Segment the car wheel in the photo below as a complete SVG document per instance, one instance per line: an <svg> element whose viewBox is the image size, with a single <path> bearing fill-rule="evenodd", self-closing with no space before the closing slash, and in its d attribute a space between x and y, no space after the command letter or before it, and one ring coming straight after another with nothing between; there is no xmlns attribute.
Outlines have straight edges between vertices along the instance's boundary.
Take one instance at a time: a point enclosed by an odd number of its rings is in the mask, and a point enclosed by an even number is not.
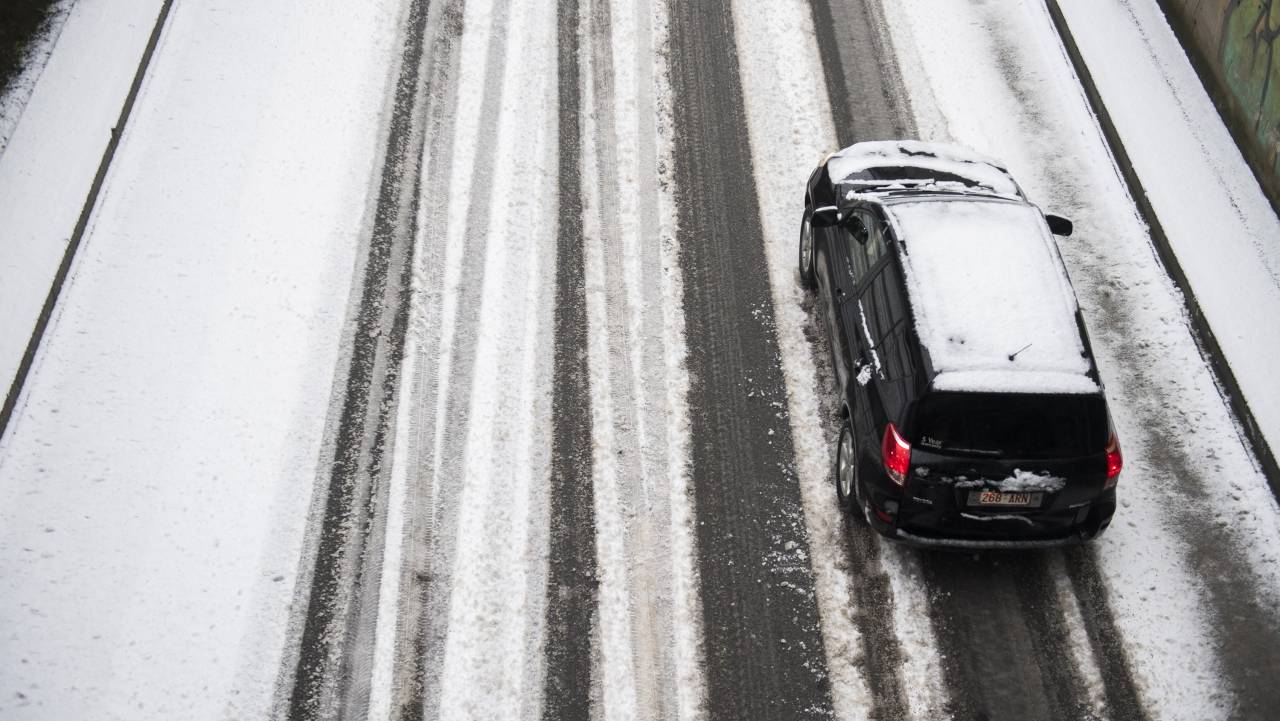
<svg viewBox="0 0 1280 721"><path fill-rule="evenodd" d="M853 433L850 422L846 419L842 424L837 445L835 467L835 483L838 502L842 510L848 511L857 507L860 494L859 482L857 470L857 456Z"/></svg>
<svg viewBox="0 0 1280 721"><path fill-rule="evenodd" d="M812 227L812 212L806 208L800 229L798 261L800 283L802 287L808 290L813 290L816 286L814 267L815 257Z"/></svg>

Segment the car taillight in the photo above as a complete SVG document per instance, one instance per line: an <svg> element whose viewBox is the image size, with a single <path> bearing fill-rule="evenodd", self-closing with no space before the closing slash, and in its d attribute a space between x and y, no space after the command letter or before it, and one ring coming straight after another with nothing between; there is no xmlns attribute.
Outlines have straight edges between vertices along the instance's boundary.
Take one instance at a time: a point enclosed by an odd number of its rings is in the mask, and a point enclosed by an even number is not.
<svg viewBox="0 0 1280 721"><path fill-rule="evenodd" d="M1107 477L1104 485L1104 489L1108 489L1115 486L1123 466L1123 460L1120 445L1114 431L1110 436L1106 449Z"/></svg>
<svg viewBox="0 0 1280 721"><path fill-rule="evenodd" d="M889 423L886 427L882 443L882 456L884 468L890 479L899 486L904 486L907 472L909 468L911 447L902 437L893 424Z"/></svg>

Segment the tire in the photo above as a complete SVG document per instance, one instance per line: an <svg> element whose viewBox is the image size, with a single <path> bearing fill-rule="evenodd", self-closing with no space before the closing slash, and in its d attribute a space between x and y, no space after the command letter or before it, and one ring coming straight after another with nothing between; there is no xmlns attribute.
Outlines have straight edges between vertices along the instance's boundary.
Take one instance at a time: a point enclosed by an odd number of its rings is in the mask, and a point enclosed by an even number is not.
<svg viewBox="0 0 1280 721"><path fill-rule="evenodd" d="M798 265L800 284L805 290L812 290L816 288L816 280L814 268L815 256L811 221L812 213L807 207L802 218L798 247Z"/></svg>
<svg viewBox="0 0 1280 721"><path fill-rule="evenodd" d="M834 472L834 483L838 502L842 511L849 512L858 508L860 493L857 465L857 452L850 420L844 419L837 442Z"/></svg>

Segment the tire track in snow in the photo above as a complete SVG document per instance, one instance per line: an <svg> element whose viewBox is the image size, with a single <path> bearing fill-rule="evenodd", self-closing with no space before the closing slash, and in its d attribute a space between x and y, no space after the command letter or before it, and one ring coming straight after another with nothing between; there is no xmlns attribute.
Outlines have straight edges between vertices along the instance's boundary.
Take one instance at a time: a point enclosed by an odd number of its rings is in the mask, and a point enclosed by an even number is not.
<svg viewBox="0 0 1280 721"><path fill-rule="evenodd" d="M506 0L483 2L455 0L440 9L437 52L444 61L435 70L444 83L436 89L439 113L433 113L428 182L424 194L431 253L420 266L435 285L426 285L424 352L427 378L413 416L418 422L414 488L405 566L407 585L400 586L402 626L397 643L396 689L398 695L393 711L401 718L439 717L445 647L448 640L458 542L458 526L476 377L476 353L491 224L490 218L499 108L503 98L506 45ZM467 194L452 192L456 188L467 188Z"/></svg>
<svg viewBox="0 0 1280 721"><path fill-rule="evenodd" d="M410 333L417 346L409 401L405 478L406 492L400 569L386 569L385 573L398 573L398 606L394 627L388 717L406 721L423 718L428 679L424 663L432 630L439 629L447 594L442 593L435 556L440 528L449 528L456 513L456 495L442 493L434 474L439 459L437 444L437 410L442 382L439 359L442 341L443 289L448 259L448 216L454 148L453 143L464 7L464 0L450 0L430 6L426 29L430 42L429 102L427 114L427 146L424 157L425 179L422 192Z"/></svg>
<svg viewBox="0 0 1280 721"><path fill-rule="evenodd" d="M675 176L680 200L678 230L689 350L692 471L698 516L698 546L707 666L708 710L713 718L830 718L832 703L809 556L809 545L796 474L784 382L778 367L767 270L730 6L720 1L694 7L681 3L670 4L670 75L675 125Z"/></svg>
<svg viewBox="0 0 1280 721"><path fill-rule="evenodd" d="M332 462L326 485L317 494L320 516L315 522L314 551L307 551L314 566L303 571L307 599L298 642L294 667L281 685L289 719L345 718L364 717L369 695L368 681L372 668L387 485L385 460L398 387L398 376L408 320L410 275L421 166L423 89L420 83L426 13L425 0L412 0L408 8L404 41L376 204L373 215L346 388L333 441Z"/></svg>
<svg viewBox="0 0 1280 721"><path fill-rule="evenodd" d="M559 216L557 235L552 459L550 491L550 535L546 614L546 665L542 719L586 720L591 719L592 643L597 625L597 577L592 452L592 406L588 359L588 329L585 287L580 110L581 66L578 0L559 0L557 7L558 70Z"/></svg>
<svg viewBox="0 0 1280 721"><path fill-rule="evenodd" d="M838 146L842 148L861 141L906 138L915 135L914 121L906 104L893 49L881 31L882 20L876 6L877 0L809 0L818 49L823 69Z"/></svg>
<svg viewBox="0 0 1280 721"><path fill-rule="evenodd" d="M1148 718L1135 685L1127 654L1124 649L1117 623L1107 601L1107 592L1094 549L1076 548L1065 552L1065 565L1071 588L1078 602L1082 618L1086 620L1084 627L1103 684L1109 717L1116 720L1125 719L1139 720Z"/></svg>
<svg viewBox="0 0 1280 721"><path fill-rule="evenodd" d="M1085 682L1077 668L1077 659L1069 653L1062 653L1071 645L1064 604L1072 599L1064 599L1055 586L1051 573L1055 570L1061 572L1061 564L1051 563L1060 559L1061 552L1026 559L1029 563L1017 563L1013 569L1015 590L1023 617L1027 619L1030 643L1035 657L1054 660L1043 665L1044 693L1047 702L1067 719L1097 718L1104 708L1091 706Z"/></svg>
<svg viewBox="0 0 1280 721"><path fill-rule="evenodd" d="M1083 619L1088 638L1080 639L1068 635L1079 630L1067 624L1065 604L1075 601L1060 594L1051 574L1062 566L1052 562L1063 552L986 552L970 555L941 551L918 551L930 590L931 621L939 644L950 699L949 710L959 718L1026 718L1071 720L1099 717L1105 709L1093 706L1087 688L1095 684L1119 694L1107 708L1125 708L1124 699L1132 696L1132 681L1113 674L1124 669L1123 661L1082 668L1073 654L1061 651L1088 644L1110 622L1105 603L1088 604ZM1083 674L1100 670L1104 676L1096 682Z"/></svg>
<svg viewBox="0 0 1280 721"><path fill-rule="evenodd" d="M894 596L890 578L882 568L879 539L872 537L869 529L851 514L843 519L842 533L845 550L845 560L851 580L850 593L853 608L852 616L861 636L862 668L871 696L870 717L879 721L902 720L909 718L910 708L899 671L905 660L905 652L894 632Z"/></svg>

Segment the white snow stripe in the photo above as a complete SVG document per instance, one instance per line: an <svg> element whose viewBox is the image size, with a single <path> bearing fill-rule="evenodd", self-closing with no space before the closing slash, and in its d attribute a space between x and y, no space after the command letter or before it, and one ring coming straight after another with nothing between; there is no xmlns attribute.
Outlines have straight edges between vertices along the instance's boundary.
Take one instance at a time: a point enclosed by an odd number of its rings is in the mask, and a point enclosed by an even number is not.
<svg viewBox="0 0 1280 721"><path fill-rule="evenodd" d="M896 635L903 653L903 664L900 670L901 687L906 697L908 708L913 719L925 720L946 718L945 707L948 696L943 684L944 674L936 639L931 622L932 609L928 596L929 586L924 576L918 553L912 549L878 539L882 567L888 577L893 599L893 621Z"/></svg>
<svg viewBox="0 0 1280 721"><path fill-rule="evenodd" d="M556 33L554 4L513 3L505 23L506 56L498 134L492 162L505 170L495 176L485 257L470 260L486 264L470 406L471 416L458 514L458 542L441 685L440 718L527 718L540 705L541 687L528 688L524 664L511 662L527 653L529 633L536 633L542 621L530 611L538 608L529 579L546 550L532 545L546 536L532 527L546 520L533 517L527 498L545 488L546 431L550 426L543 397L551 380L538 376L549 367L539 356L549 350L539 335L548 324L546 294L552 293L557 169L555 134ZM487 21L487 12L473 18L468 7L467 26Z"/></svg>
<svg viewBox="0 0 1280 721"><path fill-rule="evenodd" d="M627 0L615 0L609 4L608 29L593 36L609 46L595 49L594 55L609 63L595 69L600 117L601 158L612 158L612 168L601 168L602 210L612 214L612 247L605 247L606 289L610 314L611 381L617 393L614 422L618 429L621 508L629 515L628 549L637 717L655 719L668 718L675 710L671 577L671 514L669 494L662 480L667 478L666 398L667 378L663 368L662 307L649 301L660 281L661 263L658 231L656 132L652 82L653 49L640 44L649 37L649 7Z"/></svg>
<svg viewBox="0 0 1280 721"><path fill-rule="evenodd" d="M584 4L581 56L587 71L582 73L582 107L592 109L582 114L582 145L584 278L589 332L588 339L593 437L593 478L598 586L598 656L600 664L591 677L599 680L603 718L621 721L637 718L637 695L631 620L632 609L629 590L628 525L621 512L620 476L624 463L618 455L635 452L630 437L624 448L618 436L629 437L629 429L616 426L615 409L619 401L611 378L610 321L610 292L605 245L613 243L617 219L609 216L612 188L602 187L596 180L609 171L600 155L601 145L607 151L614 138L600 136L610 128L601 124L601 109L594 105L601 70L595 62L598 52L609 52L609 48L600 48L591 29L594 23L589 3Z"/></svg>
<svg viewBox="0 0 1280 721"><path fill-rule="evenodd" d="M662 366L668 382L666 390L666 462L671 520L671 547L673 646L677 712L678 721L701 721L706 718L706 683L702 665L702 614L696 552L695 512L689 467L691 435L688 404L689 381L686 363L687 353L683 299L683 279L680 271L674 174L674 126L669 71L665 61L669 54L667 5L663 0L636 0L635 12L637 25L644 42L640 42L651 77L655 124L657 188L657 242L661 267L660 282L663 357Z"/></svg>
<svg viewBox="0 0 1280 721"><path fill-rule="evenodd" d="M672 172L670 137L660 137L659 125L670 125L670 108L664 101L665 68L654 61L665 42L665 7L619 0L608 3L608 31L601 30L599 8L589 11L583 25L596 31L585 33L582 56L589 68L583 74L583 145L585 273L592 397L599 604L595 654L597 710L603 719L700 719L705 694L698 643L700 622L687 470L688 446L687 382L678 260L674 240L676 205L660 174Z"/></svg>

